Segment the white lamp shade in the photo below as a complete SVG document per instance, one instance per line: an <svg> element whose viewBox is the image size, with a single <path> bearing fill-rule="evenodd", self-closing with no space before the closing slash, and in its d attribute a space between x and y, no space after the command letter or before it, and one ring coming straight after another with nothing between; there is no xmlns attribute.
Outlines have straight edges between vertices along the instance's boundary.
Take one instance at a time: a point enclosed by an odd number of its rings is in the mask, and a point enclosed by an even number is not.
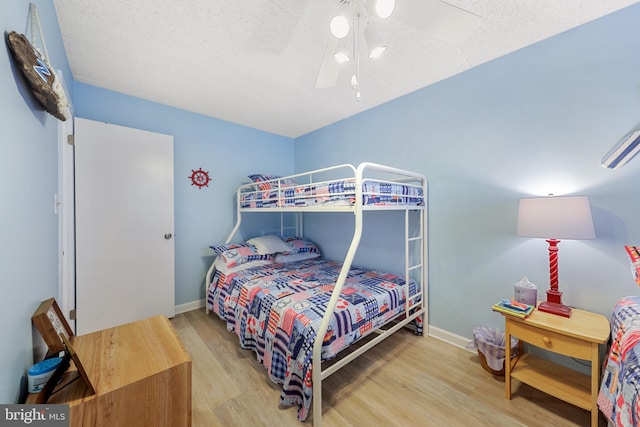
<svg viewBox="0 0 640 427"><path fill-rule="evenodd" d="M519 205L517 231L518 236L552 239L595 239L595 234L589 202L587 196L574 196L562 197L551 196L545 197L520 199Z"/></svg>

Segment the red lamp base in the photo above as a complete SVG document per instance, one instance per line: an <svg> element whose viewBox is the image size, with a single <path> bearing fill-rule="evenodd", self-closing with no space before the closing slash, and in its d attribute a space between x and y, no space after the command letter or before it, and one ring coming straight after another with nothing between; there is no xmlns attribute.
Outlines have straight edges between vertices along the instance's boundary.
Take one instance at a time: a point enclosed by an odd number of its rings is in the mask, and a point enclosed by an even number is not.
<svg viewBox="0 0 640 427"><path fill-rule="evenodd" d="M571 308L563 304L545 301L542 301L538 306L538 310L556 315L559 315L565 317L571 317Z"/></svg>
<svg viewBox="0 0 640 427"><path fill-rule="evenodd" d="M548 239L549 247L550 281L550 288L547 292L547 301L541 302L538 306L538 310L560 316L567 317L571 317L571 308L563 304L562 303L562 293L558 289L558 250L557 246L560 241L556 239Z"/></svg>

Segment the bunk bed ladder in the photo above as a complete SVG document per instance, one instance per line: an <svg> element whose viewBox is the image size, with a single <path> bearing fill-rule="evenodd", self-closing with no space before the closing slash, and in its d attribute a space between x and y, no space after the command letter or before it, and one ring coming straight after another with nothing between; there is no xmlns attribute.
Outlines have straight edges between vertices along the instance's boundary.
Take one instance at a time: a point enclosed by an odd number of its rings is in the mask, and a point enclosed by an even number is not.
<svg viewBox="0 0 640 427"><path fill-rule="evenodd" d="M303 216L302 212L286 212L282 211L280 214L280 237L283 238L295 236L298 237L303 237ZM287 219L293 217L293 221L287 221Z"/></svg>
<svg viewBox="0 0 640 427"><path fill-rule="evenodd" d="M405 212L405 272L406 296L410 295L409 288L409 284L412 277L416 281L417 291L412 298L406 298L405 305L405 316L409 317L411 313L426 306L426 296L424 291L426 284L426 270L423 264L426 244L424 237L425 227L423 211L417 211L406 209ZM419 228L416 235L411 235L410 230L410 226L412 222L410 217L412 212L416 212L420 215L419 220ZM418 325L415 330L417 334L423 334ZM424 322L419 323L424 324Z"/></svg>

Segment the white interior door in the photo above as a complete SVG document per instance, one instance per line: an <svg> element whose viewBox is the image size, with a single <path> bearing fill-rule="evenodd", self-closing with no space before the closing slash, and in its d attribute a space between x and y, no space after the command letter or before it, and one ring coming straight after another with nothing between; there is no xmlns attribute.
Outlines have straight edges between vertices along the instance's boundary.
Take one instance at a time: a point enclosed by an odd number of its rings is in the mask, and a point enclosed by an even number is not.
<svg viewBox="0 0 640 427"><path fill-rule="evenodd" d="M75 122L76 254L76 328L79 335L160 314L171 317L175 314L174 277L174 246L173 137L155 133L77 118Z"/></svg>

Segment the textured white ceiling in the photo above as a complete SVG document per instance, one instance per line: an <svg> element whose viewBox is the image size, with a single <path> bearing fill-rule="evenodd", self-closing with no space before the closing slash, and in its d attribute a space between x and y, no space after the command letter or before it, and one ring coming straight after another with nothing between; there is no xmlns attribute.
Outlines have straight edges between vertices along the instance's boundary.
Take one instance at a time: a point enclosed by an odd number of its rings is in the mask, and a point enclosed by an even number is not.
<svg viewBox="0 0 640 427"><path fill-rule="evenodd" d="M75 80L194 112L289 137L296 137L426 86L508 53L638 2L634 0L446 0L450 4L480 17L479 24L467 37L452 37L460 33L457 22L438 22L437 0L396 0L412 10L413 26L393 16L384 22L388 44L387 52L375 62L361 55L360 71L361 101L356 101L349 83L353 68L342 71L334 88L315 89L315 85L329 35L328 22L342 2L351 3L355 0L54 0L66 51Z"/></svg>

